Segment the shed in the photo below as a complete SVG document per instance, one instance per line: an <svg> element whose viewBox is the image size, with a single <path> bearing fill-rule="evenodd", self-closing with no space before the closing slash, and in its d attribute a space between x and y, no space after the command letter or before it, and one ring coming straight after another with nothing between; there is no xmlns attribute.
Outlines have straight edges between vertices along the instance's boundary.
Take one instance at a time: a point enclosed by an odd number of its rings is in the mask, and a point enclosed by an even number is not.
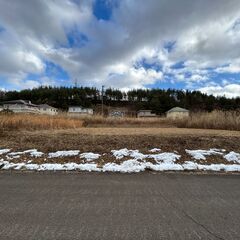
<svg viewBox="0 0 240 240"><path fill-rule="evenodd" d="M139 118L144 117L148 117L146 118L151 117L156 117L158 116L154 113L152 113L152 110L139 110L137 113L137 117Z"/></svg>
<svg viewBox="0 0 240 240"><path fill-rule="evenodd" d="M58 112L57 108L55 108L51 106L50 106L47 104L40 104L42 105L38 105L38 107L40 111L41 114L54 115L56 115Z"/></svg>
<svg viewBox="0 0 240 240"><path fill-rule="evenodd" d="M174 119L181 118L189 117L189 110L179 107L175 107L171 109L166 112L167 119L168 118Z"/></svg>
<svg viewBox="0 0 240 240"><path fill-rule="evenodd" d="M68 115L73 116L91 115L93 115L93 109L91 108L84 108L81 106L70 106L68 110Z"/></svg>

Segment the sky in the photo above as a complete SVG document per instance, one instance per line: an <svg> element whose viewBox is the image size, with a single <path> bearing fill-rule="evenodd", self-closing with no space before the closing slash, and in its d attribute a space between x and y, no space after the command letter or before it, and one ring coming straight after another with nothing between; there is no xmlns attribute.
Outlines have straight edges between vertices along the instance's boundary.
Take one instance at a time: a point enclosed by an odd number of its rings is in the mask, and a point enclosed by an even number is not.
<svg viewBox="0 0 240 240"><path fill-rule="evenodd" d="M37 87L42 85L63 86L72 86L76 83L80 86L91 86L99 88L103 85L124 90L140 88L168 88L198 90L204 93L229 97L240 97L240 0L147 0L13 0L9 1L0 0L0 90L18 90Z"/></svg>

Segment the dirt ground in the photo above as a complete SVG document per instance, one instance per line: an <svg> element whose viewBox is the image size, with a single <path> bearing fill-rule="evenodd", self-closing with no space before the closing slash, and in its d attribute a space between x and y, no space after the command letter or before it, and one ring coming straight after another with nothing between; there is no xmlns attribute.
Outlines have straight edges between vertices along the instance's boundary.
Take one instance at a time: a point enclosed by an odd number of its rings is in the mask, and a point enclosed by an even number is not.
<svg viewBox="0 0 240 240"><path fill-rule="evenodd" d="M13 151L22 151L30 149L37 149L42 152L47 153L62 150L79 150L82 152L91 152L104 154L99 164L103 164L107 162L113 162L114 160L110 150L125 148L132 149L137 149L141 152L147 154L151 148L159 148L165 152L171 152L176 151L183 157L177 162L183 162L190 159L184 149L208 149L212 148L225 149L228 151L240 151L240 131L211 130L195 129L169 128L81 128L73 130L56 130L34 131L5 131L0 133L0 149L9 148ZM218 156L211 156L207 159L209 163L226 163L226 161ZM64 162L83 162L79 157L63 158L57 161ZM33 161L39 163L43 162L45 157L36 159ZM18 161L29 160L23 156L19 159L15 159Z"/></svg>
<svg viewBox="0 0 240 240"><path fill-rule="evenodd" d="M157 147L162 149L164 151L173 151L175 150L181 152L187 149L197 149L224 148L229 150L240 151L240 131L209 130L197 129L163 128L80 128L82 129L68 130L57 130L35 131L3 131L0 135L0 148L10 148L14 150L23 150L35 148L41 151L45 152L61 150L69 150L78 149L84 152L89 152L87 151L102 153L115 149L125 148L132 149L138 149L142 151L147 151L151 148Z"/></svg>

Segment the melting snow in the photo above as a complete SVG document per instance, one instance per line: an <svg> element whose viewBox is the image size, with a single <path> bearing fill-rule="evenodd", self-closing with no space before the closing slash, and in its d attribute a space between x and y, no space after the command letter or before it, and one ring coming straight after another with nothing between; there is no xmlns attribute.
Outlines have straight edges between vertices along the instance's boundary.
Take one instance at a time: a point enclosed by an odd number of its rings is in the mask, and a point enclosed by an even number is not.
<svg viewBox="0 0 240 240"><path fill-rule="evenodd" d="M0 149L0 155L6 154L7 153L11 151L10 149Z"/></svg>
<svg viewBox="0 0 240 240"><path fill-rule="evenodd" d="M221 150L217 149L212 149L208 150L185 150L188 154L192 156L193 159L200 160L206 160L206 157L204 156L217 155L223 155L224 149Z"/></svg>
<svg viewBox="0 0 240 240"><path fill-rule="evenodd" d="M28 150L21 152L10 152L10 149L4 149L0 150L0 154L6 154L6 160L2 159L0 161L0 168L5 169L13 169L18 170L23 169L41 171L49 170L54 171L78 170L83 171L114 172L131 173L144 171L148 169L156 171L175 171L192 170L215 171L225 171L236 172L240 171L240 154L235 152L229 152L227 155L223 149L197 150L185 150L193 159L200 160L206 160L206 156L215 155L223 156L228 162L232 162L235 164L212 164L208 165L204 164L199 164L192 161L187 161L182 164L175 163L182 157L176 152L170 152L152 153L160 151L160 149L151 149L152 154L144 154L136 150L130 150L126 148L118 150L112 150L111 152L116 159L121 159L125 157L129 157L129 159L119 164L113 163L107 163L101 167L100 167L93 161L99 159L102 155L90 152L79 154L80 150L60 151L48 154L48 158L57 158L81 155L80 158L84 158L88 162L79 164L75 163L50 163L36 164L31 161L16 163L10 161L13 159L18 158L23 154L28 154L32 157L40 157L45 154L34 149ZM156 163L149 162L148 159L154 159Z"/></svg>
<svg viewBox="0 0 240 240"><path fill-rule="evenodd" d="M232 152L229 153L224 156L224 157L227 161L232 162L239 163L240 165L240 154L238 153L236 153L232 151Z"/></svg>
<svg viewBox="0 0 240 240"><path fill-rule="evenodd" d="M48 154L49 159L50 158L54 158L65 157L77 156L80 152L79 150L70 150L68 151L59 151L51 153Z"/></svg>
<svg viewBox="0 0 240 240"><path fill-rule="evenodd" d="M31 157L35 157L36 158L41 157L45 154L42 152L40 152L36 150L37 151L32 151L30 154Z"/></svg>
<svg viewBox="0 0 240 240"><path fill-rule="evenodd" d="M155 154L149 155L149 157L154 159L155 161L159 163L160 162L168 163L170 164L175 162L176 160L180 159L181 156L177 154L168 152L164 152L166 153Z"/></svg>
<svg viewBox="0 0 240 240"><path fill-rule="evenodd" d="M159 152L162 150L158 148L154 148L148 151L152 153Z"/></svg>
<svg viewBox="0 0 240 240"><path fill-rule="evenodd" d="M135 159L143 159L147 157L149 155L145 155L139 152L139 150L129 150L126 148L118 150L113 150L111 151L116 158L117 159L122 159L124 157L131 157Z"/></svg>
<svg viewBox="0 0 240 240"><path fill-rule="evenodd" d="M97 160L101 155L100 154L96 154L91 152L87 153L84 153L80 154L80 158L84 158L86 161L90 161Z"/></svg>

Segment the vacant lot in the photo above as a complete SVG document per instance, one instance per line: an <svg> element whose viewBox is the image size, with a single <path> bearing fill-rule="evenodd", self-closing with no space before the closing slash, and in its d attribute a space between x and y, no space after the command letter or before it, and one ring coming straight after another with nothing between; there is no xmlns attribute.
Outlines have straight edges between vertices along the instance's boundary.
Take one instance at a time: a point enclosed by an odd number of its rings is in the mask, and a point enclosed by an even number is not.
<svg viewBox="0 0 240 240"><path fill-rule="evenodd" d="M225 148L229 150L240 151L240 131L211 130L174 128L79 128L81 129L67 130L56 130L34 131L3 131L0 136L0 148L11 148L14 150L23 150L35 148L41 151L45 152L61 150L69 150L78 149L85 152L94 152L103 153L110 150L123 148L138 149L144 152L154 147L160 148L164 151L171 151L175 150L181 153L186 149L194 149Z"/></svg>

